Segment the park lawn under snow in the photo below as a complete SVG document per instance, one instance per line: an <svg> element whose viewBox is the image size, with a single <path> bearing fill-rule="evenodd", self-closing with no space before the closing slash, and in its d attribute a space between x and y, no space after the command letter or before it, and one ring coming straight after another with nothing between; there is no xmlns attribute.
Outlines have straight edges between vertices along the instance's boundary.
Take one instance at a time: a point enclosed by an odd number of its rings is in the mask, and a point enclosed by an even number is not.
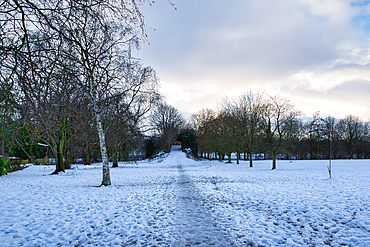
<svg viewBox="0 0 370 247"><path fill-rule="evenodd" d="M112 187L97 187L101 181L101 166L97 164L89 166L78 165L78 169L69 170L64 174L51 176L54 166L35 166L0 177L0 246L194 246L300 246L342 246L370 246L370 179L370 160L333 160L333 179L328 179L327 167L328 161L278 161L276 170L270 170L271 161L254 161L254 168L249 168L249 162L243 162L239 165L213 161L194 161L185 157L185 153L175 149L161 162L157 160L135 164L127 164L121 163L119 168L111 168Z"/></svg>

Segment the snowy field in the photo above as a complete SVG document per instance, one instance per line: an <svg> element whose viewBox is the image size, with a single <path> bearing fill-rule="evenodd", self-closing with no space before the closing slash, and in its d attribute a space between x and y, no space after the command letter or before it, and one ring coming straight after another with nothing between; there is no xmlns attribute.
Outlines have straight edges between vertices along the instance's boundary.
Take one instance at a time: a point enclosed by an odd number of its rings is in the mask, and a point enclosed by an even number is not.
<svg viewBox="0 0 370 247"><path fill-rule="evenodd" d="M0 177L0 246L263 246L370 246L370 160L333 160L333 178L329 180L326 166L329 161L278 161L276 170L270 171L271 161L256 161L251 169L248 162L228 164L216 161L195 161L188 159L177 149L161 162L153 161L149 163L125 164L121 163L119 168L111 168L112 187L97 187L101 181L101 169L99 165L80 166L61 175L50 176L54 166L32 166L24 170Z"/></svg>

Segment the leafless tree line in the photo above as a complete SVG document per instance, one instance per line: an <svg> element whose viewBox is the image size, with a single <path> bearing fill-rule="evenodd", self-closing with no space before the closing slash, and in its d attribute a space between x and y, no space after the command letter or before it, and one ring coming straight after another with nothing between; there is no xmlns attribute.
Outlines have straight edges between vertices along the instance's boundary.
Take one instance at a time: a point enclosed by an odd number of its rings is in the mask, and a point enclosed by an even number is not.
<svg viewBox="0 0 370 247"><path fill-rule="evenodd" d="M235 99L225 99L221 101L218 110L204 109L193 115L191 121L191 128L196 136L197 144L197 154L204 158L217 158L221 160L226 156L231 163L231 154L236 154L237 164L241 158L248 159L252 168L254 158L272 158L272 169L276 169L276 159L320 159L343 158L370 158L370 123L361 121L357 116L349 115L342 119L336 119L330 116L324 117L317 112L310 121L300 118L301 112L295 109L290 101L280 96L270 96L263 92L254 92L250 91Z"/></svg>

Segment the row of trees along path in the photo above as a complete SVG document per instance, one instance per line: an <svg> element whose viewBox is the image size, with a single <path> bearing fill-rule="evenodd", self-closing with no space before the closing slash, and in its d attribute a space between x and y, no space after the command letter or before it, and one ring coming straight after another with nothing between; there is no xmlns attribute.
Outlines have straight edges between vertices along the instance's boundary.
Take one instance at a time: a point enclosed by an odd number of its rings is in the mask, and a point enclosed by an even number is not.
<svg viewBox="0 0 370 247"><path fill-rule="evenodd" d="M91 108L94 114L96 130L98 134L103 165L103 176L101 185L111 185L103 119L107 103L115 99L120 99L126 109L131 109L125 116L130 116L130 121L139 122L139 118L143 116L154 102L158 100L155 82L155 71L149 67L144 68L136 61L131 58L131 50L137 47L140 41L146 38L144 18L138 7L146 2L144 0L122 1L106 1L96 0L80 1L68 0L22 1L10 0L0 4L1 25L0 30L0 58L2 93L7 106L13 105L18 110L6 111L8 115L27 112L28 124L51 149L56 160L56 173L64 170L63 156L66 139L72 133L68 131L75 119L79 118L81 109ZM74 115L71 114L70 108L74 108Z"/></svg>

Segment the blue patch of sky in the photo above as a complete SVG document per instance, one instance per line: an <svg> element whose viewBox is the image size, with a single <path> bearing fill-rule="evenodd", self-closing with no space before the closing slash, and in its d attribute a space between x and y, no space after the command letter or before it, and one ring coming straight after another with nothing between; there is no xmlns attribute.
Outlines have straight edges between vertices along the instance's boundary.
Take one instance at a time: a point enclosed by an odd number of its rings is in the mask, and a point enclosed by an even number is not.
<svg viewBox="0 0 370 247"><path fill-rule="evenodd" d="M366 6L370 4L370 0L362 0L358 1L355 1L351 2L351 7L357 7Z"/></svg>
<svg viewBox="0 0 370 247"><path fill-rule="evenodd" d="M361 29L367 33L370 33L370 15L358 15L352 19L351 23L357 28Z"/></svg>
<svg viewBox="0 0 370 247"><path fill-rule="evenodd" d="M351 22L354 27L361 29L367 33L370 33L370 15L357 15L357 16L353 18Z"/></svg>
<svg viewBox="0 0 370 247"><path fill-rule="evenodd" d="M351 22L354 27L355 25L355 27L363 30L364 32L369 33L370 33L370 15L368 14L359 14L354 17ZM370 0L361 0L357 1L352 1L351 3L351 7L355 7L359 8L364 7L368 5L370 5Z"/></svg>

